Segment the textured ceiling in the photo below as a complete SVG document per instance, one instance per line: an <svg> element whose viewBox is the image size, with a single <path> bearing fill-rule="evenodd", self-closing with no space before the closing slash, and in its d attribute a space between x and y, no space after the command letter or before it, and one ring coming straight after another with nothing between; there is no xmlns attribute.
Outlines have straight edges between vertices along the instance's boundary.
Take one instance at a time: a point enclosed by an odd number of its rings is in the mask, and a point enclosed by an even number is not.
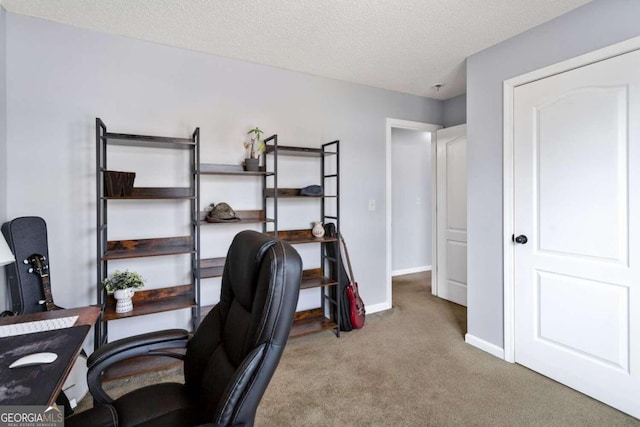
<svg viewBox="0 0 640 427"><path fill-rule="evenodd" d="M439 99L447 99L465 92L464 60L467 56L589 2L585 0L57 0L0 0L3 6L10 12L29 15L88 29L127 36L346 81ZM431 86L442 82L445 86L438 92Z"/></svg>

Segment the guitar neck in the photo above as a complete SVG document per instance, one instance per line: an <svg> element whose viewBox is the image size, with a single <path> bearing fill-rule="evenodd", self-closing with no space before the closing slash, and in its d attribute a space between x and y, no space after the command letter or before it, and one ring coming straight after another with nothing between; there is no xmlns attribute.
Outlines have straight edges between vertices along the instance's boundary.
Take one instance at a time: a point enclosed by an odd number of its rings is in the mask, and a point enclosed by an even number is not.
<svg viewBox="0 0 640 427"><path fill-rule="evenodd" d="M57 308L53 301L50 283L48 275L41 275L40 277L43 291L44 293L46 310L49 311L56 310Z"/></svg>
<svg viewBox="0 0 640 427"><path fill-rule="evenodd" d="M341 242L344 249L345 255L346 258L349 271L350 278L353 283L355 283L355 279L352 268L349 255L346 244L343 237L341 233L340 234L340 242Z"/></svg>

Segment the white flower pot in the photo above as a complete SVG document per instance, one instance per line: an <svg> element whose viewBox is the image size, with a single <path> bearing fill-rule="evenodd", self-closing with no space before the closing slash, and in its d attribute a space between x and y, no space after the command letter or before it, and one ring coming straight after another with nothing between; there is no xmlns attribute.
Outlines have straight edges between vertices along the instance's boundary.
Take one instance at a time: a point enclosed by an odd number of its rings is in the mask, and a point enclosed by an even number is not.
<svg viewBox="0 0 640 427"><path fill-rule="evenodd" d="M321 221L315 221L312 230L312 235L317 238L323 237L325 233L325 230Z"/></svg>
<svg viewBox="0 0 640 427"><path fill-rule="evenodd" d="M116 313L126 313L132 311L133 307L132 298L135 292L134 288L129 288L127 289L122 289L114 291L114 297L117 301L116 306Z"/></svg>

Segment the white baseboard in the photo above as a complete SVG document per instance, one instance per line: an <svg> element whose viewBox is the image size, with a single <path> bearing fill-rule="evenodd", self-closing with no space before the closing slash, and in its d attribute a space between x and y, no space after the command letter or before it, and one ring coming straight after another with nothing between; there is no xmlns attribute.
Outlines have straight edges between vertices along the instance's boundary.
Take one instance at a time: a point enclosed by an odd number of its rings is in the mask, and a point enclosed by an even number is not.
<svg viewBox="0 0 640 427"><path fill-rule="evenodd" d="M504 349L486 341L476 337L467 333L465 336L465 342L496 357L500 359L504 360Z"/></svg>
<svg viewBox="0 0 640 427"><path fill-rule="evenodd" d="M421 272L427 271L431 271L433 266L429 265L427 266L423 266L412 268L397 270L392 271L391 275L393 277L401 275L411 274Z"/></svg>
<svg viewBox="0 0 640 427"><path fill-rule="evenodd" d="M365 305L366 314L372 314L378 312L384 311L390 309L391 309L391 305L389 303L385 302L383 303L369 305Z"/></svg>

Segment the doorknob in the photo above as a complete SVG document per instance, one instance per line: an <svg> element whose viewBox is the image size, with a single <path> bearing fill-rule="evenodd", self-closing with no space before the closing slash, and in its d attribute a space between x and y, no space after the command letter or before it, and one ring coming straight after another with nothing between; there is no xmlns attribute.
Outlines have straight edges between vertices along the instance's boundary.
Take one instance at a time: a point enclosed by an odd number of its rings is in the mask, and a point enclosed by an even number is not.
<svg viewBox="0 0 640 427"><path fill-rule="evenodd" d="M525 244L529 241L528 240L527 236L523 235L520 235L516 237L512 237L512 240L516 243L521 244Z"/></svg>

